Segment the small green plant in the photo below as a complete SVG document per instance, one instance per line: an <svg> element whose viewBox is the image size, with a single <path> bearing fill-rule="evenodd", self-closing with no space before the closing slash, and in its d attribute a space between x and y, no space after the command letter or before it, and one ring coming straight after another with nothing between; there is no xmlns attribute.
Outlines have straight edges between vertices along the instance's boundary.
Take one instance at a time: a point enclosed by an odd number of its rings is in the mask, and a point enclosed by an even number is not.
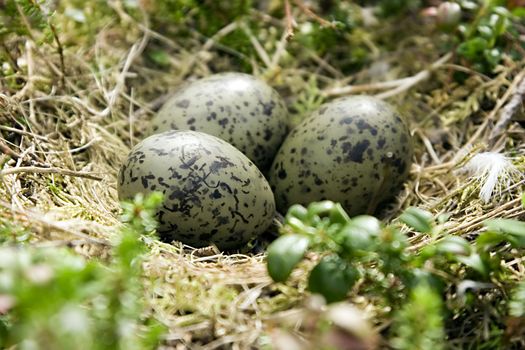
<svg viewBox="0 0 525 350"><path fill-rule="evenodd" d="M23 244L27 242L31 239L32 234L28 230L21 226L8 221L4 219L0 219L0 243L5 244Z"/></svg>
<svg viewBox="0 0 525 350"><path fill-rule="evenodd" d="M497 1L486 1L484 5L479 8L473 21L468 24L463 24L459 26L462 41L457 48L457 54L471 63L476 70L487 73L491 73L497 65L501 62L504 52L508 51L509 40L505 39L505 35L509 35L512 37L517 37L517 33L514 26L514 16L504 6L496 6Z"/></svg>
<svg viewBox="0 0 525 350"><path fill-rule="evenodd" d="M504 54L518 60L522 57L523 44L519 40L520 21L524 14L523 7L519 7L511 12L506 6L511 6L503 1L496 0L482 1L459 1L442 2L436 9L436 20L439 28L449 34L448 45L452 44L456 46L456 52L462 63L470 66L477 71L487 74L494 73L494 69L502 62Z"/></svg>
<svg viewBox="0 0 525 350"><path fill-rule="evenodd" d="M525 318L525 281L521 281L516 287L513 292L511 300L509 303L509 311L510 315L514 317Z"/></svg>
<svg viewBox="0 0 525 350"><path fill-rule="evenodd" d="M153 211L161 201L161 196L154 194L147 198L139 196L132 202L123 203L125 224L113 250L111 263L107 266L97 261L87 261L65 249L42 249L30 248L18 249L6 247L0 248L0 336L1 348L37 349L151 349L156 347L163 328L150 317L145 316L141 283L141 263L146 247L141 238L155 227Z"/></svg>
<svg viewBox="0 0 525 350"><path fill-rule="evenodd" d="M313 76L307 80L309 81L302 82L302 84L297 84L302 87L296 93L297 96L289 108L292 112L291 124L296 125L298 124L315 110L319 108L325 100L322 95L320 90L319 90L315 76Z"/></svg>
<svg viewBox="0 0 525 350"><path fill-rule="evenodd" d="M360 280L358 291L382 300L394 313L393 344L399 349L439 349L439 340L443 338L444 311L442 306L445 290L462 280L467 280L476 285L492 285L489 281L502 279L504 272L501 262L504 258L503 252L495 247L507 244L516 249L525 249L525 223L516 220L502 219L489 220L485 224L485 230L472 243L462 237L447 235L442 228L447 216L435 218L429 213L417 208L409 208L392 224L385 226L372 216L358 216L351 219L339 204L328 201L312 203L306 208L300 205L291 206L286 216L281 236L269 245L267 261L268 272L275 281L285 282L308 251L315 252L321 257L308 276L308 290L323 295L328 303L344 300ZM405 224L418 234L425 236L431 241L419 252L409 248L407 235L402 231ZM426 323L421 324L415 314L425 314ZM521 295L518 289L515 295Z"/></svg>
<svg viewBox="0 0 525 350"><path fill-rule="evenodd" d="M166 24L192 24L198 31L207 36L211 36L225 26L245 15L253 8L252 0L215 1L209 0L197 1L199 0L163 0L161 1L146 1L142 3L146 11L151 13L154 21L158 22L159 25Z"/></svg>
<svg viewBox="0 0 525 350"><path fill-rule="evenodd" d="M7 0L2 5L2 12L0 12L0 40L3 40L3 37L10 34L23 35L31 35L30 29L32 28L37 29L45 33L49 33L49 16L45 14L41 7L45 1L15 0Z"/></svg>
<svg viewBox="0 0 525 350"><path fill-rule="evenodd" d="M315 266L310 275L308 286L310 290L321 294L330 302L341 300L345 298L348 292L359 278L372 275L381 276L377 282L385 282L384 276L392 272L402 272L399 276L405 276L408 269L405 249L407 245L406 238L396 227L389 227L383 228L379 220L371 216L360 216L350 219L340 204L326 201L310 204L308 208L298 205L291 206L285 219L285 224L282 230L284 234L270 245L268 251L268 271L275 281L285 281L295 267L303 257L307 250L320 252L323 256L320 262ZM377 262L374 268L378 270L379 274L368 272L366 266L372 262Z"/></svg>
<svg viewBox="0 0 525 350"><path fill-rule="evenodd" d="M377 2L380 10L380 14L383 16L387 16L398 15L406 12L410 10L416 10L421 6L421 1L417 0L382 0Z"/></svg>
<svg viewBox="0 0 525 350"><path fill-rule="evenodd" d="M394 348L402 350L437 350L445 348L443 340L445 339L443 314L443 302L440 294L427 283L421 283L411 290L407 303L396 313L395 320L394 337L392 341Z"/></svg>
<svg viewBox="0 0 525 350"><path fill-rule="evenodd" d="M58 34L57 26L54 22L55 14L51 9L52 5L50 1L42 0L7 0L4 2L0 3L0 61L4 62L0 71L0 76L5 76L11 88L16 89L20 87L20 82L17 81L15 72L24 71L19 66L16 55L9 48L8 41L10 40L25 37L39 45L54 43L60 60L60 67L62 74L60 78L62 86L65 84L64 79L66 72L64 53L64 48ZM18 39L18 46L23 42Z"/></svg>

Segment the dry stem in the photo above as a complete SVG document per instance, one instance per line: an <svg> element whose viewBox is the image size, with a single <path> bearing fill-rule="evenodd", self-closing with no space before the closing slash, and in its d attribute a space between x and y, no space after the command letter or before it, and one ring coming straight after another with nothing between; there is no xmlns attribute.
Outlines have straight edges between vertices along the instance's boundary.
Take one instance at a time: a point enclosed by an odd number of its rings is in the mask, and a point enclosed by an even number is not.
<svg viewBox="0 0 525 350"><path fill-rule="evenodd" d="M452 54L448 53L436 61L427 69L420 72L413 76L390 81L373 83L360 85L331 88L323 91L323 95L327 97L339 96L371 91L389 89L388 91L375 95L379 98L387 98L408 90L423 81L429 78L432 72L433 71L439 68L449 60L451 59Z"/></svg>
<svg viewBox="0 0 525 350"><path fill-rule="evenodd" d="M52 174L57 174L70 176L81 177L93 180L101 181L102 178L92 174L94 173L79 171L75 171L53 167L46 168L27 166L29 167L20 167L8 168L0 171L0 178L4 176L12 174L27 173Z"/></svg>

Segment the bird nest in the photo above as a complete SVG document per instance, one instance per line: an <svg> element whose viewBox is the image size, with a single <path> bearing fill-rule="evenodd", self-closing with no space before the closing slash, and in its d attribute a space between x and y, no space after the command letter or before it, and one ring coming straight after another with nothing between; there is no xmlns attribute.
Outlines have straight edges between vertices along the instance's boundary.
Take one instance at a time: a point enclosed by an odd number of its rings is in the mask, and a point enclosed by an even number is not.
<svg viewBox="0 0 525 350"><path fill-rule="evenodd" d="M338 96L357 94L375 95L397 105L409 121L416 150L409 178L395 202L379 215L386 221L394 219L409 206L421 207L436 215L447 214L446 233L471 238L479 232L484 221L491 218L522 218L524 214L521 197L525 164L524 129L516 119L525 84L525 61L507 59L492 78L453 63L452 54L438 55L433 45L436 37L419 35L417 31L405 35L395 50L374 47L378 51L371 63L348 77L337 67L337 58L320 57L279 33L284 30L280 21L257 12L250 14L269 24L276 24L277 32L267 38L271 43L260 42L242 22L234 22L208 38L191 31L183 41L155 31L146 20L138 20L111 1L114 18L103 22L89 35L74 30L74 20L64 18L59 36L47 43L38 43L38 35L11 38L4 45L18 70L0 80L0 146L1 150L0 225L9 229L8 245L21 240L36 247L65 246L90 259L106 260L110 253L112 239L120 232L119 205L116 189L116 175L131 146L138 142L155 112L181 82L209 75L214 72L240 69L219 39L240 27L249 39L257 56L251 57L251 72L265 80L281 92L290 107L291 119L296 122L324 102ZM224 254L213 248L195 249L178 244L168 244L152 240L143 266L145 295L151 313L170 329L164 339L164 348L238 348L261 347L267 344L298 344L283 329L298 334L312 326L312 319L328 310L306 291L306 273L319 257L310 254L286 284L273 284L266 271L264 252L248 249L237 254ZM480 194L491 169L467 166L480 153L489 151L503 155L513 168L506 182L498 188L499 176L489 197ZM366 296L351 295L349 300L367 316L379 330L389 322ZM152 64L148 56L161 50L168 53L164 66ZM415 236L410 240L415 250L425 246L429 238ZM520 261L511 261L517 280L524 274ZM461 84L452 77L458 71L465 77ZM302 53L291 59L288 50Z"/></svg>

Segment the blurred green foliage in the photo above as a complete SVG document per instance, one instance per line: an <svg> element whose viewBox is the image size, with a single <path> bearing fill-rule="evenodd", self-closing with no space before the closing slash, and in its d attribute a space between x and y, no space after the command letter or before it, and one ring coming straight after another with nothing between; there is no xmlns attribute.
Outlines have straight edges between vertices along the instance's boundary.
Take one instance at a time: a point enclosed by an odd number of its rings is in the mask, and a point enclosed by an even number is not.
<svg viewBox="0 0 525 350"><path fill-rule="evenodd" d="M514 289L511 301L509 303L509 312L511 316L519 318L525 318L525 281L521 281L515 289Z"/></svg>
<svg viewBox="0 0 525 350"><path fill-rule="evenodd" d="M0 247L0 344L1 348L34 349L155 349L164 330L162 326L146 314L142 286L142 258L147 248L141 237L155 228L154 210L161 202L161 195L154 194L147 198L139 196L132 202L124 203L123 228L113 247L111 260L108 265L92 260L88 261L64 248Z"/></svg>
<svg viewBox="0 0 525 350"><path fill-rule="evenodd" d="M373 42L391 42L397 33L380 33L381 21L422 22L421 11L432 4L418 0L384 0L354 1L330 0L313 4L312 9L326 24L295 10L295 36L287 47L292 55L305 54L320 57L330 56L330 62L337 62L337 67L343 74L349 74L362 68L376 56ZM284 3L261 4L252 0L215 1L211 0L130 0L122 2L127 10L140 21L146 12L153 29L173 38L190 38L196 35L206 41L233 23L243 24L220 35L216 41L221 53L229 55L233 65L239 70L248 71L253 69L252 63L261 59L253 45L251 36L261 41L263 48L267 42L278 40L278 35L268 35L269 24L259 17L266 9L271 17L285 19ZM454 45L460 61L485 74L491 74L506 54L518 58L525 47L518 47L519 27L525 12L521 6L511 11L506 8L506 2L499 0L481 1L458 0L449 2L437 2L438 5L453 4L447 8L455 13L440 13L437 26L447 35L447 51ZM112 8L107 2L98 1L88 4L78 0L71 0L54 8L47 0L6 0L0 12L0 39L10 34L33 35L38 31L45 34L38 40L51 41L53 37L50 25L58 13L64 14L69 23L55 23L70 28L75 25L78 38L93 36L103 26L108 24L105 19L111 18ZM161 65L166 64L165 53L160 49L153 47L149 57Z"/></svg>
<svg viewBox="0 0 525 350"><path fill-rule="evenodd" d="M469 290L486 289L498 289L491 281L507 281L510 276L503 263L508 258L503 251L495 249L507 244L519 251L525 250L525 222L507 219L493 219L485 222L485 230L472 243L460 236L448 235L443 227L447 219L443 217L434 218L430 213L418 208L409 208L392 224L384 226L373 216L349 217L340 204L325 201L312 203L307 208L297 204L290 208L281 231L282 235L268 246L267 266L269 274L275 281L284 282L309 251L317 252L321 257L309 274L308 288L311 292L323 295L328 303L344 300L355 286L359 285L359 295L367 295L381 302L393 312L393 327L390 336L394 347L400 349L438 349L444 347L444 323L447 315L443 302L445 291L457 286L462 301L457 309L453 310L452 315L472 314L474 308L483 306L483 299L471 298ZM522 317L524 295L523 286L514 284L515 290L511 304L512 313ZM407 225L413 232L429 240L419 252L410 248L404 229ZM501 297L495 309L505 313L507 299ZM503 346L501 335L504 330L499 329L492 341Z"/></svg>
<svg viewBox="0 0 525 350"><path fill-rule="evenodd" d="M503 56L506 52L510 53L510 44L512 41L508 37L517 39L518 35L515 26L516 17L503 6L496 6L500 1L486 1L478 7L472 6L471 11L473 18L470 22L464 22L459 25L459 31L461 36L459 44L457 48L457 53L471 63L474 69L484 73L492 73L495 68L501 61Z"/></svg>
<svg viewBox="0 0 525 350"><path fill-rule="evenodd" d="M50 14L41 7L47 2L44 0L7 0L0 5L0 34L0 39L9 34L26 35L31 35L30 29L33 28L47 34L49 39L49 24L48 22Z"/></svg>
<svg viewBox="0 0 525 350"><path fill-rule="evenodd" d="M382 0L378 2L380 10L380 15L385 16L399 15L411 10L417 10L421 5L421 0Z"/></svg>
<svg viewBox="0 0 525 350"><path fill-rule="evenodd" d="M248 14L254 5L252 0L239 0L225 1L203 0L165 0L161 1L145 1L145 9L152 15L152 19L161 29L161 25L184 24L201 33L206 36L211 36L222 28Z"/></svg>
<svg viewBox="0 0 525 350"><path fill-rule="evenodd" d="M443 303L441 295L427 283L421 283L411 290L407 303L396 313L394 326L392 344L395 349L404 350L439 350L445 348L445 344L444 339L446 339L444 330Z"/></svg>

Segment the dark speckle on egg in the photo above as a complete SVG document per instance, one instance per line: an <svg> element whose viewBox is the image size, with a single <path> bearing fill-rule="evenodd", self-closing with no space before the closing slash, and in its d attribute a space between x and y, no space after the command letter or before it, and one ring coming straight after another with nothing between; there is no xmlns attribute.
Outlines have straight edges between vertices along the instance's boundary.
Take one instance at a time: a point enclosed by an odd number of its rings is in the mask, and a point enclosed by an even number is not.
<svg viewBox="0 0 525 350"><path fill-rule="evenodd" d="M322 106L293 130L280 148L269 173L269 181L274 191L277 207L283 214L291 204L301 204L306 205L311 202L327 199L342 203L350 215L369 213L374 210L379 203L389 199L399 191L407 177L413 152L408 126L396 110L386 102L367 96L356 96L338 99Z"/></svg>
<svg viewBox="0 0 525 350"><path fill-rule="evenodd" d="M181 100L177 100L175 104L176 104L176 106L181 108L184 109L188 108L190 104L190 101L187 99L183 99Z"/></svg>

